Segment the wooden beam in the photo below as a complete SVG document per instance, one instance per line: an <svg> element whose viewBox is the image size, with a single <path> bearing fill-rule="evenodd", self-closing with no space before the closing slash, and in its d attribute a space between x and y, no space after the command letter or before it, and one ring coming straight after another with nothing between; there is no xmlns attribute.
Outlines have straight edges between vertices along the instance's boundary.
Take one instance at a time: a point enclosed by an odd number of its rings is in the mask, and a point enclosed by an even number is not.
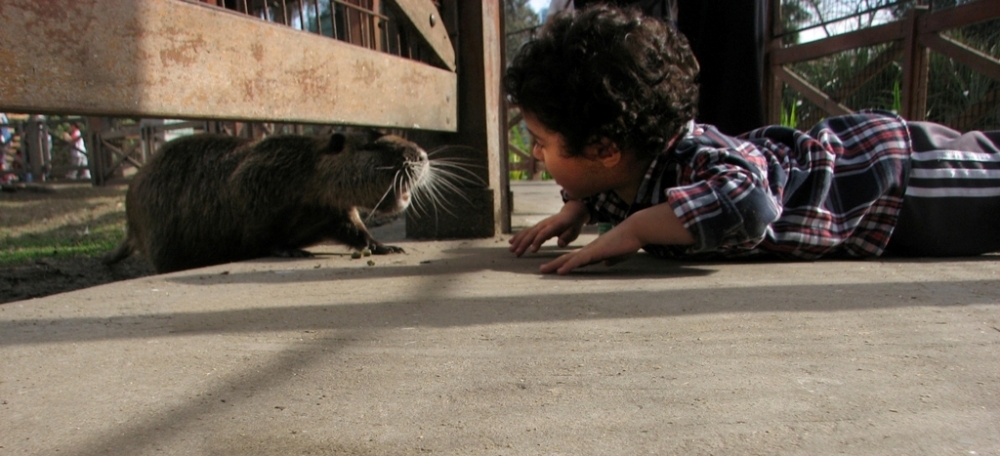
<svg viewBox="0 0 1000 456"><path fill-rule="evenodd" d="M443 148L436 156L453 157L479 178L456 183L455 189L443 189L442 199L446 206L439 210L407 211L406 236L413 238L473 238L490 237L500 232L509 232L510 221L508 188L505 179L507 175L506 120L506 109L501 88L503 28L503 8L500 0L444 0L440 11L447 16L446 23L457 38L457 63L459 78L459 126L457 134L430 134L414 135L415 140L429 150Z"/></svg>
<svg viewBox="0 0 1000 456"><path fill-rule="evenodd" d="M857 72L849 79L839 86L837 90L830 94L831 98L839 102L845 100L887 68L895 64L903 52L900 42L894 41L892 44L875 58L870 61L864 68Z"/></svg>
<svg viewBox="0 0 1000 456"><path fill-rule="evenodd" d="M903 78L901 89L901 115L905 118L911 120L925 120L927 109L926 110L929 72L929 52L919 39L919 26L924 18L929 14L929 8L924 5L918 5L912 9L902 23L907 31L904 41Z"/></svg>
<svg viewBox="0 0 1000 456"><path fill-rule="evenodd" d="M364 125L452 132L457 130L457 75L453 72L248 17L193 2L167 0L4 0L0 21L0 110L19 112L45 112L108 116L130 116Z"/></svg>
<svg viewBox="0 0 1000 456"><path fill-rule="evenodd" d="M769 125L778 125L781 121L781 109L783 84L776 74L777 68L782 66L774 63L774 55L777 50L781 49L782 43L780 36L782 34L781 11L782 7L781 0L767 0L769 4L769 12L767 28L768 32L767 38L767 46L764 58L765 62L762 88L764 97L766 122Z"/></svg>
<svg viewBox="0 0 1000 456"><path fill-rule="evenodd" d="M456 69L455 52L439 12L429 0L392 0L420 34L422 38L448 69L453 71Z"/></svg>
<svg viewBox="0 0 1000 456"><path fill-rule="evenodd" d="M993 19L1000 18L1000 2L993 0L980 0L933 12L926 17L920 25L921 33L933 33L952 28L961 27Z"/></svg>
<svg viewBox="0 0 1000 456"><path fill-rule="evenodd" d="M854 113L851 109L837 102L803 78L786 67L780 66L776 68L776 76L801 94L824 111L831 115L845 115Z"/></svg>
<svg viewBox="0 0 1000 456"><path fill-rule="evenodd" d="M949 58L969 67L976 72L1000 81L1000 60L971 47L946 37L941 36L937 34L929 34L920 36L920 41L924 46Z"/></svg>
<svg viewBox="0 0 1000 456"><path fill-rule="evenodd" d="M905 21L900 21L819 40L805 44L779 49L773 49L771 58L772 64L781 65L815 59L841 52L855 49L859 47L870 46L891 41L903 39L905 32Z"/></svg>

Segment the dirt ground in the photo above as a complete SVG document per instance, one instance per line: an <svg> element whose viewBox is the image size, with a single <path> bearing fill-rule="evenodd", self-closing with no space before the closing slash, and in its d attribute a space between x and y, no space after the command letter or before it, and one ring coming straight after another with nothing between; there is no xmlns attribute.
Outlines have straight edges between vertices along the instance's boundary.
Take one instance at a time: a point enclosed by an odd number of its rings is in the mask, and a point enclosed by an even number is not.
<svg viewBox="0 0 1000 456"><path fill-rule="evenodd" d="M96 188L86 183L58 183L30 187L7 187L0 197L0 236L42 235L59 230L77 230L83 235L97 225L124 224L124 194L128 186L123 183ZM107 267L96 258L68 255L55 251L52 255L35 261L31 264L15 266L0 266L0 303L30 299L153 274L153 269L141 258L134 256L113 267Z"/></svg>
<svg viewBox="0 0 1000 456"><path fill-rule="evenodd" d="M0 304L8 302L24 300L77 290L116 281L135 278L153 274L153 270L141 258L133 257L114 267L107 267L96 259L88 258L45 259L26 266L9 267L0 269Z"/></svg>

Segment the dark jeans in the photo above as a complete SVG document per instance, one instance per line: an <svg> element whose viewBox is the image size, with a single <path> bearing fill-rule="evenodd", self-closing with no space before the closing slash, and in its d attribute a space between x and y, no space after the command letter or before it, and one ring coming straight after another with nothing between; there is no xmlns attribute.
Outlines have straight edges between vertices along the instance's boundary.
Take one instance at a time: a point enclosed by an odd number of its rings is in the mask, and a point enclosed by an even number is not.
<svg viewBox="0 0 1000 456"><path fill-rule="evenodd" d="M1000 251L1000 131L960 133L944 126L927 122L908 122L914 150L907 187L899 220L886 250L889 254L912 256L965 256Z"/></svg>

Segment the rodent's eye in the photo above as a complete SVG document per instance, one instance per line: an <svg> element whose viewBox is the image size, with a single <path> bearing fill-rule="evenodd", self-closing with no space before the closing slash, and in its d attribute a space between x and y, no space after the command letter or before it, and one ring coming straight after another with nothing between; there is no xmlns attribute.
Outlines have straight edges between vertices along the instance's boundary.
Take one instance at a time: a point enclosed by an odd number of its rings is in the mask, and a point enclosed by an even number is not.
<svg viewBox="0 0 1000 456"><path fill-rule="evenodd" d="M340 132L332 134L329 143L325 151L326 153L331 154L337 154L343 151L344 147L346 143L346 137Z"/></svg>

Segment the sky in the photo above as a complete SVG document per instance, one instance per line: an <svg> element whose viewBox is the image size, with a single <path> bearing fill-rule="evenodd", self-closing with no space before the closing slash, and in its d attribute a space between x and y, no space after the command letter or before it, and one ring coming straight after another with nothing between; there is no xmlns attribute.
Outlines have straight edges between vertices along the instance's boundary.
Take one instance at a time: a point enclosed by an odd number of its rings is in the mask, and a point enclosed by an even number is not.
<svg viewBox="0 0 1000 456"><path fill-rule="evenodd" d="M550 4L550 0L529 0L529 5L533 10L537 12L543 8L547 8Z"/></svg>

